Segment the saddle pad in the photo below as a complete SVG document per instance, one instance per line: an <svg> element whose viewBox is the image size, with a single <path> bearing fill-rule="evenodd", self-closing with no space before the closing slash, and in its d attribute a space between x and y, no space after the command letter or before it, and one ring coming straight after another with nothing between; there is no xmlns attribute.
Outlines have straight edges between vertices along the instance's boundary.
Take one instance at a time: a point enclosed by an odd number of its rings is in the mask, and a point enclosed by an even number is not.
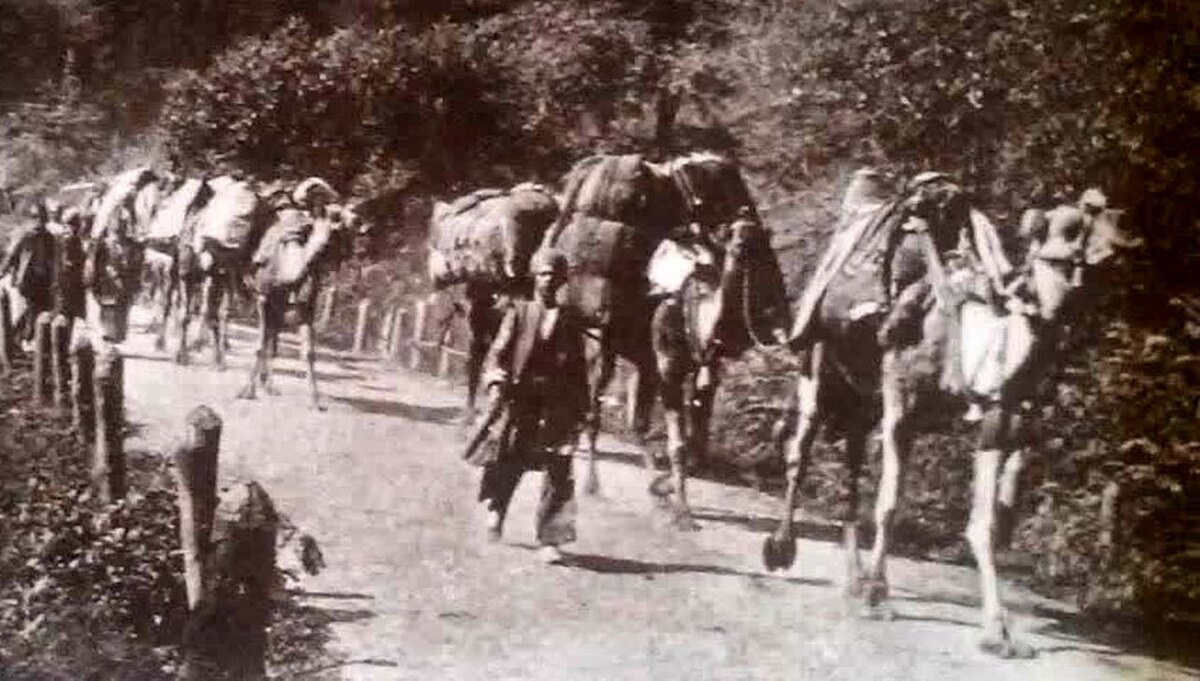
<svg viewBox="0 0 1200 681"><path fill-rule="evenodd" d="M253 215L258 205L257 197L247 184L227 177L222 177L209 182L214 194L198 218L196 226L196 242L198 246L205 240L211 240L228 249L239 249L245 247L251 234L253 223Z"/></svg>
<svg viewBox="0 0 1200 681"><path fill-rule="evenodd" d="M203 185L200 180L189 179L167 198L155 214L148 228L147 239L154 241L168 241L181 235L184 230L189 208L195 200Z"/></svg>

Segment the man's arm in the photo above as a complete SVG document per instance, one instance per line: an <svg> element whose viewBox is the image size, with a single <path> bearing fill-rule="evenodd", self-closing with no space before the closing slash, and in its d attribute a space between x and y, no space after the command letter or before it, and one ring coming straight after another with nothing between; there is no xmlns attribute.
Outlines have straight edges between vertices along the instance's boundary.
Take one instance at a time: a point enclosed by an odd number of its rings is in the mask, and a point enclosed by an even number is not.
<svg viewBox="0 0 1200 681"><path fill-rule="evenodd" d="M485 386L490 393L492 385L499 385L504 389L512 379L511 368L513 348L517 334L517 310L515 304L507 309L494 339L485 358L484 367Z"/></svg>

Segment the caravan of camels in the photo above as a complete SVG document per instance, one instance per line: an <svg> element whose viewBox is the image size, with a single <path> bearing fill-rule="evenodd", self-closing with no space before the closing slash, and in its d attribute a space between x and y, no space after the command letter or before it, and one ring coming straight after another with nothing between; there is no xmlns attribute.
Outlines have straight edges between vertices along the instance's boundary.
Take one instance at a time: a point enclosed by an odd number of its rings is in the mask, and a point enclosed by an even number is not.
<svg viewBox="0 0 1200 681"><path fill-rule="evenodd" d="M1037 382L1055 358L1063 328L1095 279L1089 275L1123 245L1117 212L1093 189L1072 204L1028 212L1008 235L992 223L948 174L926 172L896 183L867 168L851 176L829 244L808 282L791 304L766 224L735 161L706 151L654 162L639 155L595 155L575 163L557 189L535 184L480 190L433 208L428 237L428 273L434 290L457 297L471 329L466 403L472 446L502 436L511 406L504 391L492 391L487 409L478 409L479 389L491 385L497 335L510 326L513 302L536 297L540 252L561 254L566 266L556 300L579 322L587 371L587 405L580 423L585 492L597 492L596 444L601 403L620 357L636 370L630 419L636 433L644 434L659 403L666 434L666 466L647 453L648 486L680 529L696 529L687 496L689 469L703 464L722 364L766 345L798 357L793 398L775 430L788 481L780 523L762 547L768 569L791 567L797 553L794 515L812 445L822 423L843 438L850 494L843 520L847 591L869 616L888 616L887 556L906 455L917 431L937 427L948 403L978 425L971 513L965 533L981 576L984 649L1007 658L1033 652L1015 637L1000 599L993 548L1013 509L1023 458L1013 435L1015 410L1037 392ZM164 350L173 327L176 362L189 362L188 330L198 310L217 368L224 368L229 300L239 292L256 300L259 335L256 358L240 398L273 391L270 365L284 324L298 326L312 406L322 408L315 370L314 306L320 288L347 252L347 243L364 228L352 205L323 179L264 184L233 176L189 178L141 166L101 182L71 185L52 197L28 203L29 231L13 240L0 273L23 329L43 310L75 320L75 334L98 343L121 343L128 332L129 311L139 293L150 293L161 307L158 349ZM858 483L870 435L879 428L883 468L874 512L875 538L864 570L858 557Z"/></svg>

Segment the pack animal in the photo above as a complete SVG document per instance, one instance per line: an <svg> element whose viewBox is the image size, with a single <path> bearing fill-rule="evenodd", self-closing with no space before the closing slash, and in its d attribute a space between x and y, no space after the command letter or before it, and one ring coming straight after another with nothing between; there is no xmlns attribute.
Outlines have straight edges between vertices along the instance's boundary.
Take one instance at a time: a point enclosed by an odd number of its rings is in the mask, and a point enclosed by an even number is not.
<svg viewBox="0 0 1200 681"><path fill-rule="evenodd" d="M981 576L984 650L1005 657L1032 655L1032 649L1015 637L1001 604L993 554L998 519L1011 515L1024 456L1014 445L1013 420L1022 401L1032 397L1037 379L1054 358L1068 310L1086 293L1086 272L1102 263L1122 241L1116 228L1118 213L1091 205L1075 230L1047 230L1022 267L1013 267L997 247L1001 240L983 214L968 207L963 191L942 175L921 175L899 199L879 201L877 193L852 190L871 200L846 202L838 232L801 301L792 340L802 362L796 378L794 409L776 428L787 462L787 489L782 523L763 545L763 560L770 570L791 565L795 558L793 512L818 427L826 422L844 436L850 493L843 521L847 595L862 598L867 616L891 617L886 562L905 461L917 430L939 425L933 415L947 413L946 403L971 404L981 413L982 426L974 460L972 510L966 533ZM857 523L858 483L868 436L878 418L882 448L882 472L874 515L876 532L865 577L859 561Z"/></svg>

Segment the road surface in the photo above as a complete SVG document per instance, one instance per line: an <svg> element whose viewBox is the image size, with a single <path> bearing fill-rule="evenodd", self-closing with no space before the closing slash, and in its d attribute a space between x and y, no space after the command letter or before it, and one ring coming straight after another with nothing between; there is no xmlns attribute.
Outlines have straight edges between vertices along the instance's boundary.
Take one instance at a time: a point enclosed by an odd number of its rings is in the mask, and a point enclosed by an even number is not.
<svg viewBox="0 0 1200 681"><path fill-rule="evenodd" d="M540 481L531 474L518 491L502 542L488 543L474 495L478 471L458 460L463 441L455 424L461 391L428 376L386 366L375 360L322 350L318 367L329 410L309 411L294 342L285 339L277 377L281 395L248 401L234 399L252 358L250 330L237 328L228 372L213 370L206 352L196 353L193 366L177 367L141 332L125 343L127 411L138 432L128 447L165 451L181 436L186 413L206 403L224 419L221 480L259 480L291 521L318 539L329 567L319 575L305 578L306 603L334 619L332 649L346 661L338 671L346 679L503 679L720 680L759 679L882 680L959 678L974 681L1046 679L1185 679L1197 671L1075 636L1069 608L1011 585L1004 590L1019 631L1041 651L1034 661L1001 661L978 652L975 574L968 568L898 559L890 563L898 619L889 623L857 619L843 604L838 548L820 537L800 541L798 564L786 573L767 574L760 565L760 547L778 512L776 501L750 490L698 481L693 498L702 530L678 533L648 499L642 472L627 463L633 447L606 440L602 498L580 498L579 542L570 547L567 566L545 566L535 559L532 516Z"/></svg>

